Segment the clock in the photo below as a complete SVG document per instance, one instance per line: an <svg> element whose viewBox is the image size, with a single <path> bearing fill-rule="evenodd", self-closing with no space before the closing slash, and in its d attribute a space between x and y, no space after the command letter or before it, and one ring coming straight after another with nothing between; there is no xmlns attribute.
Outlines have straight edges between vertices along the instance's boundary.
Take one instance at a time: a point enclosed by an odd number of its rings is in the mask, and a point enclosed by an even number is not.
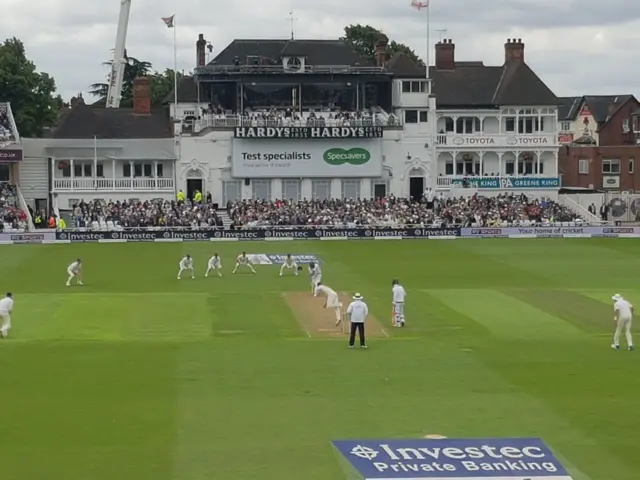
<svg viewBox="0 0 640 480"><path fill-rule="evenodd" d="M286 65L286 66L288 70L297 71L301 69L302 65L301 59L296 57L292 57L287 60Z"/></svg>

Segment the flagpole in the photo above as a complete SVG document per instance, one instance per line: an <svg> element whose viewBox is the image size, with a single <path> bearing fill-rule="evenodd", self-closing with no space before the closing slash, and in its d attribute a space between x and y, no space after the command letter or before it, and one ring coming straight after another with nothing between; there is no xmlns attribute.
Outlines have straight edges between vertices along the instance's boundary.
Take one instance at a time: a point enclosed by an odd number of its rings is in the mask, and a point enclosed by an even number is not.
<svg viewBox="0 0 640 480"><path fill-rule="evenodd" d="M98 161L97 144L97 137L98 136L94 135L94 157L93 161L94 165L93 172L94 177L97 179L97 165ZM97 187L97 181L96 183L96 189Z"/></svg>
<svg viewBox="0 0 640 480"><path fill-rule="evenodd" d="M176 30L175 17L174 15L173 26L173 45L174 67L174 119L177 115L178 93L178 84L177 61L177 39Z"/></svg>
<svg viewBox="0 0 640 480"><path fill-rule="evenodd" d="M431 1L427 0L426 11L426 70L425 68L426 74L426 79L429 80L430 78L430 2ZM430 82L428 82L429 88L429 93L431 93Z"/></svg>

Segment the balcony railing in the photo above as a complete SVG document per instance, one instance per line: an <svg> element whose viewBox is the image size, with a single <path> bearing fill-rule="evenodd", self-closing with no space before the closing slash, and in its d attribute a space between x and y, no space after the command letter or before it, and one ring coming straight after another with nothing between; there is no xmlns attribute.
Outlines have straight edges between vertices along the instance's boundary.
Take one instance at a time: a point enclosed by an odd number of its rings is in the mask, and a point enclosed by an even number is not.
<svg viewBox="0 0 640 480"><path fill-rule="evenodd" d="M340 119L333 119L324 117L322 120L315 120L305 119L301 120L279 119L270 120L251 118L235 115L209 115L205 114L200 119L189 121L190 120L183 121L183 127L190 128L197 127L201 130L205 128L219 128L221 129L239 127L371 127L375 126L390 129L403 129L402 121L394 116L378 114L369 118L357 119L347 121Z"/></svg>
<svg viewBox="0 0 640 480"><path fill-rule="evenodd" d="M480 148L505 147L525 149L552 147L558 147L558 135L554 133L539 132L532 134L518 134L514 133L496 134L487 134L480 132L472 134L455 134L451 133L443 134L437 134L436 139L436 144L438 147L457 148Z"/></svg>
<svg viewBox="0 0 640 480"><path fill-rule="evenodd" d="M361 67L346 65L307 65L302 69L297 70L281 65L207 65L195 69L195 75L242 74L246 75L257 74L255 75L292 73L301 74L310 74L349 75L376 74L384 72L384 68L375 66L361 66Z"/></svg>
<svg viewBox="0 0 640 480"><path fill-rule="evenodd" d="M500 176L449 175L436 177L436 188L442 190L448 190L454 187L462 188L466 187L470 188L494 190L499 189L549 189L560 188L562 183L561 178L542 175L522 175Z"/></svg>
<svg viewBox="0 0 640 480"><path fill-rule="evenodd" d="M173 178L118 178L114 179L96 178L57 178L53 180L53 192L67 191L71 192L82 191L150 191L173 192L175 188L175 184Z"/></svg>

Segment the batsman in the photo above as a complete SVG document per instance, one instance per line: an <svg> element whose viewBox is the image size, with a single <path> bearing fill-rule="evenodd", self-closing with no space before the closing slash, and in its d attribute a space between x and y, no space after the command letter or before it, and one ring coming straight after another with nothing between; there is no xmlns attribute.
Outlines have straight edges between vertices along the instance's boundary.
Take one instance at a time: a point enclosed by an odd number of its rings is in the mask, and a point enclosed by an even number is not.
<svg viewBox="0 0 640 480"><path fill-rule="evenodd" d="M393 299L392 303L393 307L392 312L392 323L394 327L404 327L405 323L404 308L405 304L406 292L404 288L396 278L392 282L392 297Z"/></svg>

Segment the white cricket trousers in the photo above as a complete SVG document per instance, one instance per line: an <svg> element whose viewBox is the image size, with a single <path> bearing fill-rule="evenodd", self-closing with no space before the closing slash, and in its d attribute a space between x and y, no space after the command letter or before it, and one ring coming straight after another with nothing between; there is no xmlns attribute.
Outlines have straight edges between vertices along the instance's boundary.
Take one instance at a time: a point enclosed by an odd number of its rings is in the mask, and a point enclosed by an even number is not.
<svg viewBox="0 0 640 480"><path fill-rule="evenodd" d="M7 334L9 329L11 328L11 321L10 314L7 312L0 312L0 332L1 332L3 336Z"/></svg>
<svg viewBox="0 0 640 480"><path fill-rule="evenodd" d="M614 345L619 346L621 333L624 331L625 333L627 344L629 347L633 346L633 342L631 332L632 318L620 318L617 322L617 326L614 335Z"/></svg>
<svg viewBox="0 0 640 480"><path fill-rule="evenodd" d="M403 324L405 320L404 311L404 302L394 302L393 305L394 322L396 326L399 326Z"/></svg>

